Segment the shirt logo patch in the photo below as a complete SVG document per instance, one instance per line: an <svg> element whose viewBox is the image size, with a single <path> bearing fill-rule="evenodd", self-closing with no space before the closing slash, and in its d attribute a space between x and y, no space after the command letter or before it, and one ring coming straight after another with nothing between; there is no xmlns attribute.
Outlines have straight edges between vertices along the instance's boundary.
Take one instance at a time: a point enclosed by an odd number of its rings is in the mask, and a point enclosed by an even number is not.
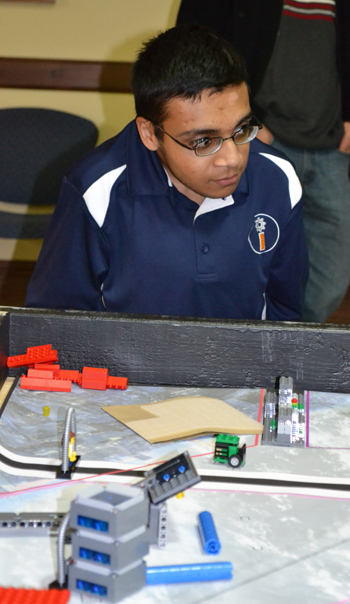
<svg viewBox="0 0 350 604"><path fill-rule="evenodd" d="M252 227L248 236L248 240L251 247L255 253L260 254L270 252L276 245L280 236L280 231L279 226L275 219L266 214L257 214L254 218L254 222Z"/></svg>

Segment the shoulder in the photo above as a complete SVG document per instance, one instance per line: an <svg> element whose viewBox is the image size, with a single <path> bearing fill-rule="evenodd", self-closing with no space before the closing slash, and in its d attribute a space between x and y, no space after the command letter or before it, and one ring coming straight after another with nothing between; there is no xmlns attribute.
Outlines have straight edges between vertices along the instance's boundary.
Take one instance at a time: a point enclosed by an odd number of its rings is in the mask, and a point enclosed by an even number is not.
<svg viewBox="0 0 350 604"><path fill-rule="evenodd" d="M73 165L66 177L66 182L73 186L74 188L83 199L88 211L97 224L102 227L110 204L110 200L112 189L118 184L121 190L126 191L127 186L126 181L127 151L131 135L135 126L132 121L123 131L116 136L106 141L84 157L80 161Z"/></svg>
<svg viewBox="0 0 350 604"><path fill-rule="evenodd" d="M139 136L135 121L133 121L117 136L105 142L90 153L74 166L66 178L66 182L73 187L83 200L90 214L101 228L104 223L108 211L117 211L124 204L128 204L147 195L169 195L169 187L166 174L156 153L148 150L143 144Z"/></svg>
<svg viewBox="0 0 350 604"><path fill-rule="evenodd" d="M293 165L286 155L273 147L256 139L251 143L248 167L250 181L258 180L261 187L266 188L270 191L275 190L280 193L284 190L289 198L290 204L292 208L299 202L302 196L302 188L300 182Z"/></svg>
<svg viewBox="0 0 350 604"><path fill-rule="evenodd" d="M66 178L78 191L83 196L89 188L99 181L113 178L114 175L116 178L121 171L122 167L126 165L126 154L127 144L130 132L134 123L130 123L126 128L116 136L106 141L97 147L72 166L67 174Z"/></svg>

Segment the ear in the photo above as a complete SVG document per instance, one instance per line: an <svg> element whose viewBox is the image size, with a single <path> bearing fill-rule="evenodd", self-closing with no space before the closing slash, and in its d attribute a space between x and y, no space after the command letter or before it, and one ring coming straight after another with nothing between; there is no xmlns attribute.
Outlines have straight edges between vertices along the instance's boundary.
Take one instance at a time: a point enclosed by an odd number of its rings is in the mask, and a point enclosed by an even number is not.
<svg viewBox="0 0 350 604"><path fill-rule="evenodd" d="M157 151L160 145L159 141L154 132L154 127L152 123L148 120L142 117L136 117L136 123L140 137L145 147L152 151Z"/></svg>

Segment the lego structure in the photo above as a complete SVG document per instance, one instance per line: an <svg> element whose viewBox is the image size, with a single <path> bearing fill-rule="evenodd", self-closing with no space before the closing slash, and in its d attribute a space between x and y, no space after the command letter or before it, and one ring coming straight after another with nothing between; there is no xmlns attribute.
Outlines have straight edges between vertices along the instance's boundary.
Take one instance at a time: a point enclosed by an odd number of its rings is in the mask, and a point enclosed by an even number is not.
<svg viewBox="0 0 350 604"><path fill-rule="evenodd" d="M45 345L34 347L28 347L25 355L8 356L7 361L7 367L11 368L18 367L27 366L32 367L36 364L40 364L55 363L58 359L58 355L57 350L52 350L52 344L47 344L49 345Z"/></svg>
<svg viewBox="0 0 350 604"><path fill-rule="evenodd" d="M176 499L168 504L169 515L176 523L176 540L172 534L167 552L153 552L155 564L186 562L182 558L184 542L193 562L199 547L198 539L191 542L194 521L189 515L212 506L220 531L225 518L222 553L234 562L237 579L234 592L226 585L195 584L196 601L232 603L232 593L240 602L249 602L258 596L262 602L325 602L346 601L350 589L347 558L348 545L344 531L348 514L349 488L349 454L335 449L348 447L349 431L344 420L348 413L348 403L338 400L338 394L324 394L324 399L311 396L311 419L310 452L280 448L258 447L249 439L249 466L247 472L231 472L227 466L214 466L210 458L208 465L210 480L203 491L193 491L179 513ZM62 367L105 366L114 375L125 375L139 388L150 388L151 393L162 384L178 390L176 396L190 395L190 386L211 396L230 388L273 388L276 375L293 375L293 390L299 392L306 388L317 394L350 392L349 356L350 352L349 329L326 325L256 323L214 320L193 321L179 318L122 316L111 313L68 312L21 309L3 310L0 325L2 360L2 380L7 377L6 356L23 353L29 345L50 342L58 349ZM28 488L27 482L42 474L30 474L24 463L37 464L37 459L8 461L4 458L13 456L11 427L21 435L27 428L22 419L28 409L28 425L37 435L41 430L41 456L49 461L57 456L57 433L49 427L56 414L59 394L43 393L38 395L22 390L22 395L31 403L8 404L2 418L1 445L10 449L9 455L2 450L2 487L10 493L16 484L18 490ZM4 542L4 548L13 550L2 565L1 585L45 586L56 570L52 567L52 544L49 539L27 539L24 547ZM129 463L130 469L150 462L148 452L137 447L132 451L121 427L112 433L106 430L108 441L103 460L99 456L100 441L85 440L85 433L78 437L90 460L107 461L109 471L115 463ZM150 595L151 587L135 595L135 599L141 603L151 599L158 604L156 593L161 590L163 601L175 601L174 591L182 586L164 586ZM49 511L52 504L61 503L63 486L51 491L42 490L33 505ZM22 501L5 497L2 501L2 511L19 511ZM204 454L195 462L203 467L208 459L196 440L189 452ZM254 407L257 415L259 392L242 399L246 406ZM20 456L31 454L25 442L16 442L16 454ZM283 494L283 506L281 510L281 497L270 496L262 485L270 480L270 490ZM193 590L184 587L181 601L185 604L193 599ZM43 401L51 406L50 418L42 418ZM156 444L157 459L168 459ZM288 496L288 489L302 493L303 497ZM264 494L250 494L257 484ZM11 467L17 472L16 483L10 475ZM94 396L95 390L84 390L81 394ZM24 509L29 510L29 503L22 494ZM165 399L175 395L172 391L161 396ZM79 406L74 403L80 427ZM277 437L278 417L275 413L275 432ZM111 404L125 404L116 397ZM72 395L63 393L62 399L66 401ZM115 391L110 393L122 397L124 393ZM101 418L100 429L108 424ZM80 595L74 594L71 599L80 600ZM228 539L231 534L238 535L237 539ZM91 427L94 420L91 403ZM312 541L303 537L312 533ZM239 485L243 492L233 492ZM274 391L277 405L278 392Z"/></svg>
<svg viewBox="0 0 350 604"><path fill-rule="evenodd" d="M87 367L83 367L82 372L75 370L61 370L60 365L55 364L58 360L58 354L57 350L52 350L52 345L49 344L40 346L27 348L26 354L22 355L11 356L7 358L7 367L12 368L28 367L27 374L22 376L20 382L21 389L56 392L71 392L72 383L76 383L84 389L105 390L108 388L125 390L128 386L128 379L124 377L119 377L109 376L108 369L104 368Z"/></svg>
<svg viewBox="0 0 350 604"><path fill-rule="evenodd" d="M62 463L61 467L57 472L57 478L69 479L74 471L80 458L76 453L76 422L75 411L73 407L69 407L66 412L64 430L62 440Z"/></svg>
<svg viewBox="0 0 350 604"><path fill-rule="evenodd" d="M231 562L218 562L214 563L207 563L150 567L146 568L146 579L147 585L168 584L190 582L201 582L221 580L229 580L233 578L233 566Z"/></svg>
<svg viewBox="0 0 350 604"><path fill-rule="evenodd" d="M6 588L0 587L0 600L1 604L65 604L69 601L70 593L68 590L43 590Z"/></svg>
<svg viewBox="0 0 350 604"><path fill-rule="evenodd" d="M240 440L237 435L223 434L219 434L216 438L214 454L214 462L217 463L227 464L234 468L238 468L244 463L246 452L246 444L243 444L240 448L239 445Z"/></svg>
<svg viewBox="0 0 350 604"><path fill-rule="evenodd" d="M195 484L200 480L194 465L188 452L185 452L158 466L153 470L145 472L145 480L144 484L147 489L151 502L155 505L160 504L170 497L177 494Z"/></svg>
<svg viewBox="0 0 350 604"><path fill-rule="evenodd" d="M57 583L61 588L68 586L69 590L104 598L106 602L116 602L146 586L146 568L143 558L148 554L150 544L155 543L164 549L166 541L167 512L165 502L170 497L179 493L200 481L190 456L186 452L145 473L145 477L138 486L111 485L107 487L93 486L88 488L76 497L71 506L70 512L64 517L60 527L57 543L58 577ZM65 536L68 529L72 530L72 558L67 564L64 558L64 550Z"/></svg>
<svg viewBox="0 0 350 604"><path fill-rule="evenodd" d="M213 518L211 513L207 511L202 511L198 516L199 525L198 523L199 532L203 549L205 553L210 555L214 555L218 554L221 550L221 544L218 538Z"/></svg>
<svg viewBox="0 0 350 604"><path fill-rule="evenodd" d="M0 513L0 537L4 537L8 536L12 537L39 536L48 536L57 537L59 528L63 518L64 514L45 512L30 512L17 514L13 512L6 513Z"/></svg>
<svg viewBox="0 0 350 604"><path fill-rule="evenodd" d="M150 502L149 519L149 538L150 544L157 545L159 549L163 549L166 547L167 537L168 513L167 506L165 502L157 504Z"/></svg>
<svg viewBox="0 0 350 604"><path fill-rule="evenodd" d="M293 392L293 378L281 376L279 380L279 388L277 392L269 390L266 392L266 396L264 408L264 429L261 442L265 444L281 446L305 447L305 419L304 394Z"/></svg>
<svg viewBox="0 0 350 604"><path fill-rule="evenodd" d="M107 489L96 486L91 487L78 496L72 504L69 519L69 527L77 530L72 537L72 559L68 567L68 590L91 594L102 597L108 602L116 602L146 586L146 569L143 558L149 551L148 529L149 505L147 494L144 490L136 487L110 485Z"/></svg>

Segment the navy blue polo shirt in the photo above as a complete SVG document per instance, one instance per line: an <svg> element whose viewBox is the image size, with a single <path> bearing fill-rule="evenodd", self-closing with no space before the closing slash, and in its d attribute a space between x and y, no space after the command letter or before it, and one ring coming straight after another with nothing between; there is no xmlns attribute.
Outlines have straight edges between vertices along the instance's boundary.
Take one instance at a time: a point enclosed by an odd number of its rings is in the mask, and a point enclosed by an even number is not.
<svg viewBox="0 0 350 604"><path fill-rule="evenodd" d="M307 273L307 257L301 217L301 188L292 166L284 155L256 140L251 143L247 167L233 195L220 200L205 199L200 206L186 197L173 186L156 153L145 148L139 137L135 122L131 122L120 134L97 148L76 164L66 178L33 275L28 288L26 305L32 307L113 311L126 313L243 319L298 320L300 316Z"/></svg>

